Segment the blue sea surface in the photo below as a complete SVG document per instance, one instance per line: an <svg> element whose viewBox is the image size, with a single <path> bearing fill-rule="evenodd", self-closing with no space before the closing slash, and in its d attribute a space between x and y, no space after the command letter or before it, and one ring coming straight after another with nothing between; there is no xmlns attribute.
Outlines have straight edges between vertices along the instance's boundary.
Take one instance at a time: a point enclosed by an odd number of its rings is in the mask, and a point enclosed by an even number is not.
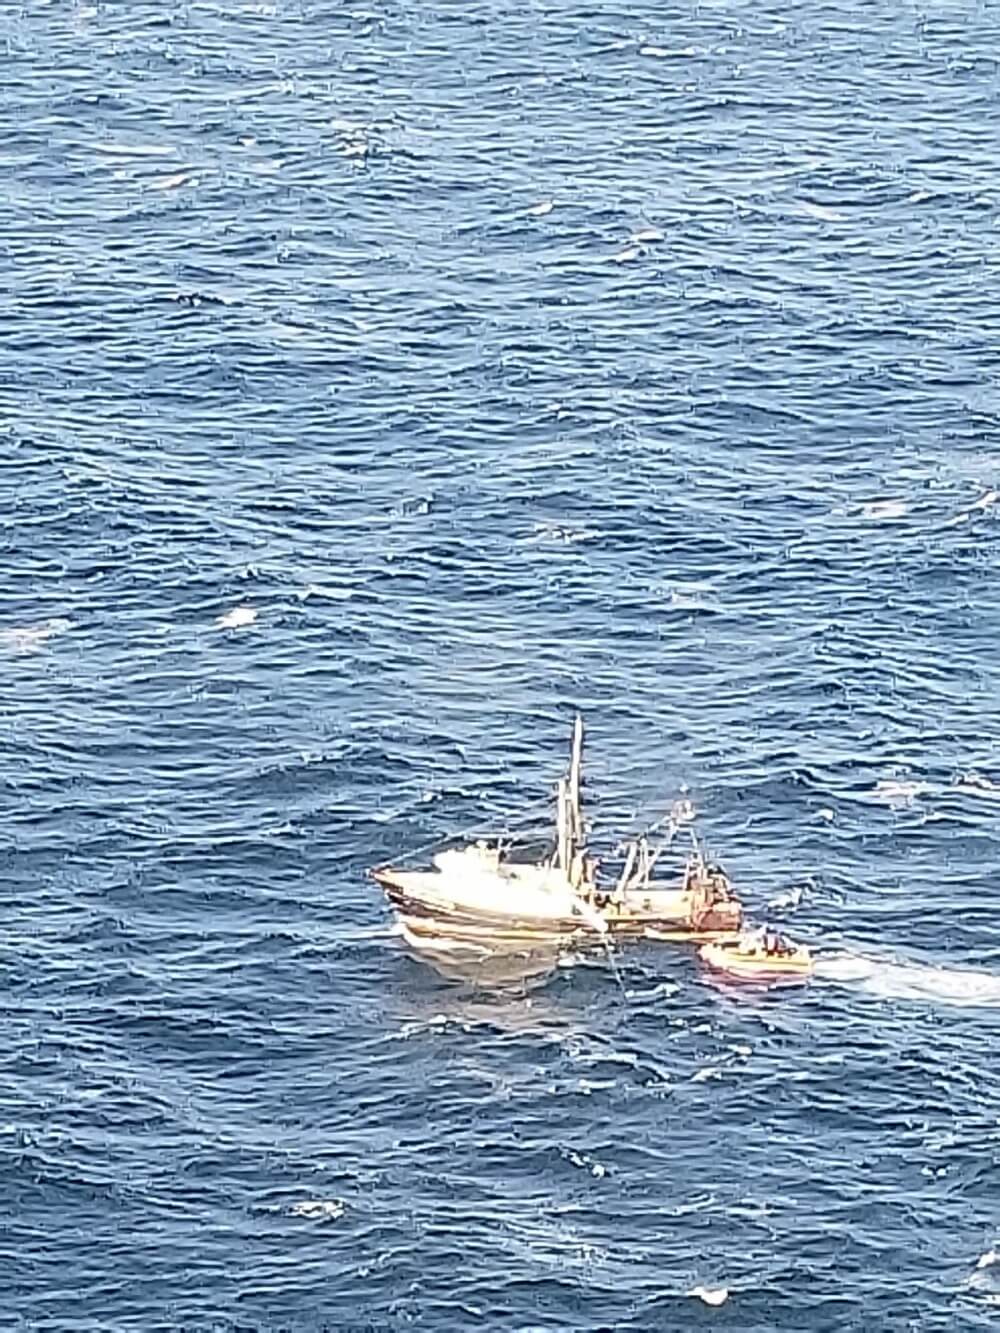
<svg viewBox="0 0 1000 1333"><path fill-rule="evenodd" d="M2 1047L0 1051L0 1324L29 1329L715 1330L886 1333L994 1329L1000 1310L1000 876L1000 13L994 0L941 4L478 0L195 0L172 4L27 0L7 6L0 43L0 671ZM718 984L686 947L650 944L600 958L535 971L434 966L407 953L367 867L486 820L499 825L550 798L577 707L587 719L587 805L598 839L634 833L686 794L755 921L767 919L815 948L821 972L808 987L763 992Z"/></svg>

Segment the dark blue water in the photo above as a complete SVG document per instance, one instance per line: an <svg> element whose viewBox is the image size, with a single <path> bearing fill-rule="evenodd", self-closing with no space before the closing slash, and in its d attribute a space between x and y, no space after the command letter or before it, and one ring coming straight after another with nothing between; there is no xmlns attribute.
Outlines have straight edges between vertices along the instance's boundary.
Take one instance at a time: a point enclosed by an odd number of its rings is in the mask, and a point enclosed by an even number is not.
<svg viewBox="0 0 1000 1333"><path fill-rule="evenodd" d="M5 1324L32 1328L960 1330L994 1327L1000 1298L1000 1083L994 1045L1000 995L1000 589L1000 190L1000 16L995 5L538 3L125 3L10 5L2 31L0 249L0 591L3 1045L0 1060L0 1264ZM450 978L404 954L366 867L422 841L543 800L562 765L573 708L588 718L589 803L598 825L626 833L687 789L749 908L813 944L832 972L793 994L735 994L710 983L688 951L648 946L622 960L627 999L599 960L519 980ZM688 1292L729 1290L717 1307Z"/></svg>

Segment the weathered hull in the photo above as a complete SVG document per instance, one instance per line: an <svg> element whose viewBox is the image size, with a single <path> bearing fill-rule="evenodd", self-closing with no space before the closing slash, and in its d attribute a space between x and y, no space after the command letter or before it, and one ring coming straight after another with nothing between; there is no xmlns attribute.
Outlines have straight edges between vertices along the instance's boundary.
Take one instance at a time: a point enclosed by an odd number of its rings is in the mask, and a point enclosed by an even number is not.
<svg viewBox="0 0 1000 1333"><path fill-rule="evenodd" d="M583 916L559 910L559 899L554 899L552 912L505 911L500 905L488 907L446 899L441 893L414 892L412 884L422 884L424 877L386 870L372 872L405 930L413 940L431 942L440 937L485 948L553 944L592 946L605 937L624 939L653 939L702 943L732 939L738 933L742 918L737 905L731 914L722 913L698 927L691 926L686 897L680 890L654 889L620 905L609 903L591 913L606 925L605 931Z"/></svg>

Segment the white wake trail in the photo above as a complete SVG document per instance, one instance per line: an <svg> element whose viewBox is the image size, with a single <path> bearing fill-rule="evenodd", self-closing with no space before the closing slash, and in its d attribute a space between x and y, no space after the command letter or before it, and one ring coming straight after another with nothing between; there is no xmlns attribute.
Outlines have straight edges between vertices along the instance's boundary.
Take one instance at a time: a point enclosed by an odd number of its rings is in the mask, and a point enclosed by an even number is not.
<svg viewBox="0 0 1000 1333"><path fill-rule="evenodd" d="M814 974L819 978L846 985L857 985L868 993L886 999L925 1001L958 1006L1000 1007L1000 975L969 969L941 967L894 959L845 954L825 959L817 959Z"/></svg>

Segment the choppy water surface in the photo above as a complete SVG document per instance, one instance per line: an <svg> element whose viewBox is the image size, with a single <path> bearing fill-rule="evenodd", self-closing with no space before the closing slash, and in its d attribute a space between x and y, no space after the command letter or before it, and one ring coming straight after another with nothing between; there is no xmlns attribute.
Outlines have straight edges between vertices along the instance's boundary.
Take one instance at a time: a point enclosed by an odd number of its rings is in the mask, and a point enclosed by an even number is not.
<svg viewBox="0 0 1000 1333"><path fill-rule="evenodd" d="M4 1038L0 1082L0 1237L6 1318L36 1328L472 1328L987 1329L998 1316L998 871L1000 200L996 6L548 3L218 3L11 6L3 31L0 382L4 515L0 610ZM588 716L591 811L621 834L687 789L749 906L819 948L823 974L805 991L750 995L710 983L686 951L649 947L626 956L621 989L599 961L475 983L408 959L363 869L416 843L542 799L561 765L573 707Z"/></svg>

